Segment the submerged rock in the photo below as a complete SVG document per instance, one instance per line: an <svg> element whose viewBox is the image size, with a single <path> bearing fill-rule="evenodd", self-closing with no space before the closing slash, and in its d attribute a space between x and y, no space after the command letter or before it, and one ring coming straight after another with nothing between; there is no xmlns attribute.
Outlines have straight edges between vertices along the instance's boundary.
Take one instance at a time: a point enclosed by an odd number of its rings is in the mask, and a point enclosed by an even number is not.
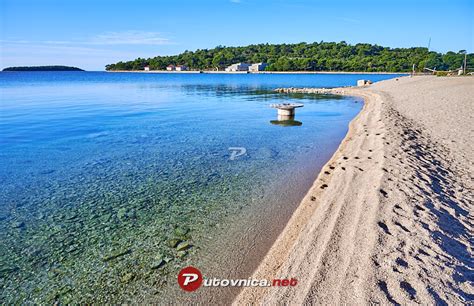
<svg viewBox="0 0 474 306"><path fill-rule="evenodd" d="M66 215L65 218L67 220L73 220L77 218L78 217L77 214L73 213Z"/></svg>
<svg viewBox="0 0 474 306"><path fill-rule="evenodd" d="M182 240L180 239L174 238L169 240L168 239L168 244L171 248L175 248Z"/></svg>
<svg viewBox="0 0 474 306"><path fill-rule="evenodd" d="M127 217L127 210L124 208L120 208L117 213L117 217L120 221L124 221Z"/></svg>
<svg viewBox="0 0 474 306"><path fill-rule="evenodd" d="M75 253L79 250L78 249L77 245L73 245L69 246L66 250L67 253Z"/></svg>
<svg viewBox="0 0 474 306"><path fill-rule="evenodd" d="M186 236L186 235L189 231L190 229L188 227L184 226L180 226L175 228L174 232L176 235L181 237L182 236Z"/></svg>
<svg viewBox="0 0 474 306"><path fill-rule="evenodd" d="M0 267L0 275L6 275L14 272L19 270L20 269L16 266L4 266Z"/></svg>
<svg viewBox="0 0 474 306"><path fill-rule="evenodd" d="M44 175L50 174L55 172L55 170L51 169L47 169L49 170L44 170L39 172L39 174Z"/></svg>
<svg viewBox="0 0 474 306"><path fill-rule="evenodd" d="M188 252L184 250L185 251L178 251L177 253L177 257L180 258L184 258L188 253Z"/></svg>
<svg viewBox="0 0 474 306"><path fill-rule="evenodd" d="M176 246L176 250L179 251L183 251L188 249L192 247L192 245L189 241L185 241L180 243Z"/></svg>
<svg viewBox="0 0 474 306"><path fill-rule="evenodd" d="M24 222L16 221L11 224L12 228L23 228L25 227L25 223Z"/></svg>
<svg viewBox="0 0 474 306"><path fill-rule="evenodd" d="M103 256L103 261L106 262L117 258L122 256L127 255L131 253L131 249L128 249L124 250L113 252L110 254Z"/></svg>
<svg viewBox="0 0 474 306"><path fill-rule="evenodd" d="M131 273L127 273L123 275L122 276L120 279L121 282L124 283L128 283L135 278L135 274L134 274L130 272Z"/></svg>
<svg viewBox="0 0 474 306"><path fill-rule="evenodd" d="M159 257L151 264L150 268L153 270L158 269L162 267L167 263L165 261L161 256Z"/></svg>

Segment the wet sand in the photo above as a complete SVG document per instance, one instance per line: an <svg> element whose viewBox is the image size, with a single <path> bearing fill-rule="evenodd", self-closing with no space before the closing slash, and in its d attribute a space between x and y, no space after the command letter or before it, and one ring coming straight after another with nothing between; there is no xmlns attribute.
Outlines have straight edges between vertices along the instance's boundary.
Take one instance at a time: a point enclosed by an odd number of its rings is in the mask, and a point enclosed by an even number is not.
<svg viewBox="0 0 474 306"><path fill-rule="evenodd" d="M330 161L324 166L315 182L270 250L253 274L253 278L296 278L299 282L296 287L245 288L234 300L235 304L259 303L268 304L282 303L350 304L388 303L455 304L465 303L474 299L472 238L473 228L473 151L472 144L474 125L474 77L439 78L428 76L406 77L384 81L362 88L331 89L331 93L364 97L365 101L364 109L351 123L348 134Z"/></svg>

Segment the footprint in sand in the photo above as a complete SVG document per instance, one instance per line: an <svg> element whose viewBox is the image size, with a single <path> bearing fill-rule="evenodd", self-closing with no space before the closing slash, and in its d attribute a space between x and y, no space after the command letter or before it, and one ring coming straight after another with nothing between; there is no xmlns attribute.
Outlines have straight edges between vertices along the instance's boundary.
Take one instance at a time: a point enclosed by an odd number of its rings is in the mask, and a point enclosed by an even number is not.
<svg viewBox="0 0 474 306"><path fill-rule="evenodd" d="M408 267L408 263L404 260L399 257L398 257L395 262L396 262L397 265L402 267L406 268Z"/></svg>
<svg viewBox="0 0 474 306"><path fill-rule="evenodd" d="M422 207L418 205L415 205L415 209L424 211L426 210Z"/></svg>
<svg viewBox="0 0 474 306"><path fill-rule="evenodd" d="M405 290L406 292L409 296L411 300L414 300L416 296L416 291L411 285L411 284L405 281L401 281L403 282L400 282L400 288Z"/></svg>
<svg viewBox="0 0 474 306"><path fill-rule="evenodd" d="M426 256L430 256L430 254L425 251L421 249L419 249L419 253Z"/></svg>
<svg viewBox="0 0 474 306"><path fill-rule="evenodd" d="M404 226L398 222L393 223L398 226L403 230L406 232L410 233L410 231Z"/></svg>
<svg viewBox="0 0 474 306"><path fill-rule="evenodd" d="M400 305L392 296L389 292L388 289L386 282L382 281L379 281L378 284L379 287L384 293L387 298L389 302L395 305Z"/></svg>
<svg viewBox="0 0 474 306"><path fill-rule="evenodd" d="M386 234L391 235L391 234L387 226L384 222L379 221L378 224L378 225Z"/></svg>

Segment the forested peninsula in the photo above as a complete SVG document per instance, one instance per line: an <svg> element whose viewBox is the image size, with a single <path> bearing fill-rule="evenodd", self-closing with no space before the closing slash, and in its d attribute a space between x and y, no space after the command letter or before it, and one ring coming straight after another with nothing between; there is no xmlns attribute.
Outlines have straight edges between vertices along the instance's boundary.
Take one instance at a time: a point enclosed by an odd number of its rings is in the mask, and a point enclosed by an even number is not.
<svg viewBox="0 0 474 306"><path fill-rule="evenodd" d="M140 58L130 61L106 65L106 70L110 71L125 70L143 70L146 65L151 70L165 70L168 65L185 65L191 70L222 70L232 64L242 62L254 63L263 62L268 63L266 71L322 71L373 72L410 72L414 64L416 71L421 71L425 68L440 70L446 70L457 69L463 64L465 51L442 53L431 51L424 47L400 48L393 48L364 43L352 45L343 41L338 43L334 42L323 42L288 44L260 44L237 47L229 47L221 46L211 49L199 49L195 51L186 51L178 55L166 56L158 56L146 59ZM467 54L468 60L468 67L474 66L474 54Z"/></svg>

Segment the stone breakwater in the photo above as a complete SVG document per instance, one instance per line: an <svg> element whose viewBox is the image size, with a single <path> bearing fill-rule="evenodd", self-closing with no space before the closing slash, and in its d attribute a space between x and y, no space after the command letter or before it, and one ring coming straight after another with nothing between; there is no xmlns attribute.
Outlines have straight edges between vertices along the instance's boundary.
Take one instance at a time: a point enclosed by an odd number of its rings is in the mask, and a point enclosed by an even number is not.
<svg viewBox="0 0 474 306"><path fill-rule="evenodd" d="M295 88L291 87L289 88L278 88L274 90L275 92L282 93L300 93L319 94L339 94L343 95L348 93L353 87L331 88Z"/></svg>

